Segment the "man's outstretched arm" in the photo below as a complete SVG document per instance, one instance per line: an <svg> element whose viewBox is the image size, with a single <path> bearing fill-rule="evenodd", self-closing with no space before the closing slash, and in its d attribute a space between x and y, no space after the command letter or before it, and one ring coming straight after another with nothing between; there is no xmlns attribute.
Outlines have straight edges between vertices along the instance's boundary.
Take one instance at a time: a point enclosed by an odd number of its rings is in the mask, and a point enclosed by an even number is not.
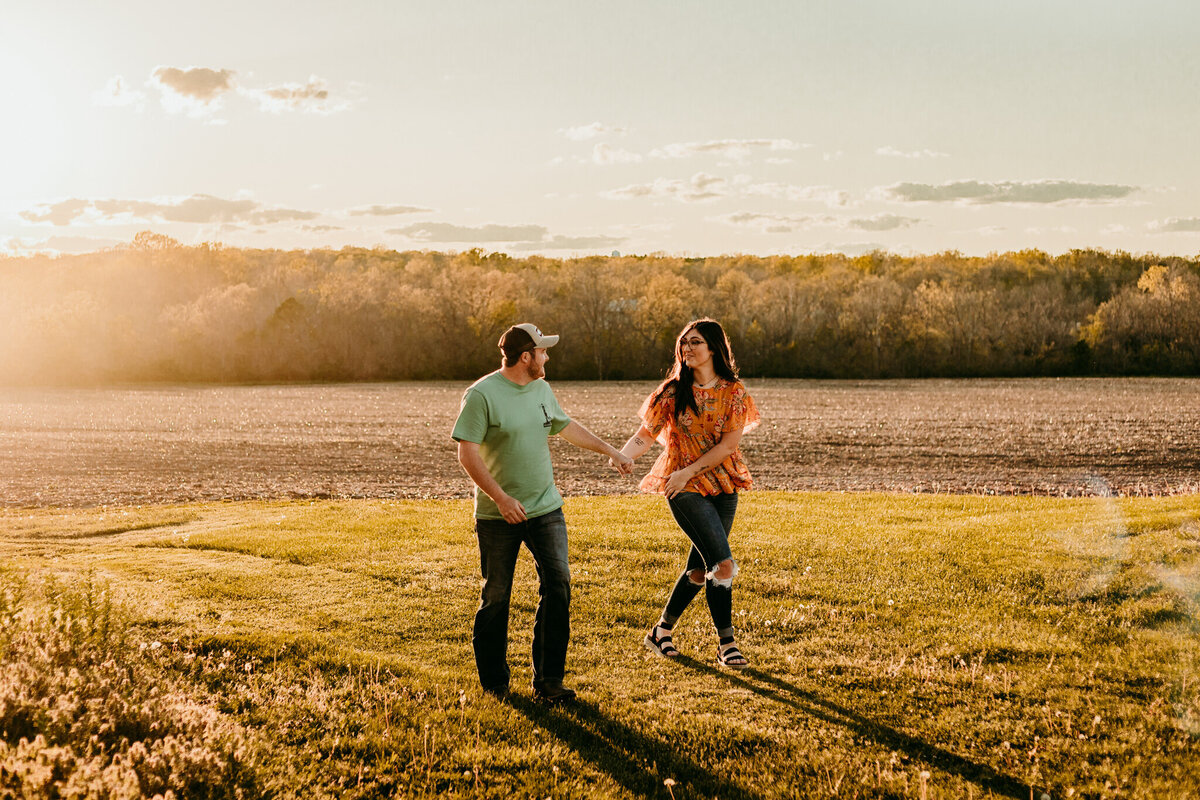
<svg viewBox="0 0 1200 800"><path fill-rule="evenodd" d="M558 434L572 445L608 456L619 473L627 475L632 474L633 463L631 459L592 433L580 423L573 420Z"/></svg>

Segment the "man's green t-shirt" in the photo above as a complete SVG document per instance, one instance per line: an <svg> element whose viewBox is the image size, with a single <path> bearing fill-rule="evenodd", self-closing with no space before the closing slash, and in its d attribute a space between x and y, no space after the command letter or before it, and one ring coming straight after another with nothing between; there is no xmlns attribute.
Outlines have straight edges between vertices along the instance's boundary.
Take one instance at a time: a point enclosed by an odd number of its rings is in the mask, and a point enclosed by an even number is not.
<svg viewBox="0 0 1200 800"><path fill-rule="evenodd" d="M550 386L540 378L521 387L497 371L482 378L466 389L452 435L454 440L478 443L483 462L502 489L522 504L529 519L561 508L563 500L554 483L548 438L566 428L570 421L559 405ZM476 486L475 493L475 517L485 519L504 519L495 502Z"/></svg>

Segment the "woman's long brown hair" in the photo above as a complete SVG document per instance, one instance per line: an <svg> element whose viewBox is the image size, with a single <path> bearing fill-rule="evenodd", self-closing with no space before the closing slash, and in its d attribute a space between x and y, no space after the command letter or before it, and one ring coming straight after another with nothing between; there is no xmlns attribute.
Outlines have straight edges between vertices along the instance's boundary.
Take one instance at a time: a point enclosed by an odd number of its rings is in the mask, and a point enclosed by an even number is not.
<svg viewBox="0 0 1200 800"><path fill-rule="evenodd" d="M694 384L693 370L683 361L682 342L693 329L703 337L713 356L713 364L716 374L727 381L738 380L738 369L727 337L721 325L711 318L701 318L688 323L677 337L675 349L675 360L662 384L655 391L652 402L656 402L668 391L674 399L674 412L677 420L687 409L698 415L698 409L692 389Z"/></svg>

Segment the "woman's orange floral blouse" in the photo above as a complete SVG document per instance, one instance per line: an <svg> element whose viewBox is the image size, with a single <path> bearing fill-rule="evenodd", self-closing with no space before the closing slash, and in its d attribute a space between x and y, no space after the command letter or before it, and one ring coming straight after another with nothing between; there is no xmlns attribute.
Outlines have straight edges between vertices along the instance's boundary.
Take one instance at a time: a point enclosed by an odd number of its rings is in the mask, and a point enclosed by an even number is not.
<svg viewBox="0 0 1200 800"><path fill-rule="evenodd" d="M754 401L741 381L729 382L719 378L717 384L709 389L693 388L699 413L694 415L689 409L677 420L674 413L675 403L673 393L666 392L655 401L652 393L642 405L639 414L645 427L665 449L638 487L644 491L662 493L668 478L675 471L693 463L718 443L724 433L741 429L748 432L759 424L760 416ZM706 495L735 492L751 488L752 480L739 448L718 465L710 468L691 479L683 490Z"/></svg>

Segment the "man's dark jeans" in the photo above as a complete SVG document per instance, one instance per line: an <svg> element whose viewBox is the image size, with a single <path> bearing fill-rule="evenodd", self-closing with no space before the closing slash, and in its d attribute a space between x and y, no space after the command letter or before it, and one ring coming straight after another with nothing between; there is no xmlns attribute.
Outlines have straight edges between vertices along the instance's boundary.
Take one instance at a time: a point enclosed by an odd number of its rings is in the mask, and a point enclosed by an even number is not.
<svg viewBox="0 0 1200 800"><path fill-rule="evenodd" d="M563 681L569 633L570 578L566 522L562 510L558 510L515 524L502 520L476 519L476 529L480 552L481 573L484 579L480 606L475 617L472 642L481 685L485 688L508 687L510 675L507 659L508 623L513 576L521 545L525 544L533 556L540 581L538 606L536 610L532 644L533 682L535 688Z"/></svg>

